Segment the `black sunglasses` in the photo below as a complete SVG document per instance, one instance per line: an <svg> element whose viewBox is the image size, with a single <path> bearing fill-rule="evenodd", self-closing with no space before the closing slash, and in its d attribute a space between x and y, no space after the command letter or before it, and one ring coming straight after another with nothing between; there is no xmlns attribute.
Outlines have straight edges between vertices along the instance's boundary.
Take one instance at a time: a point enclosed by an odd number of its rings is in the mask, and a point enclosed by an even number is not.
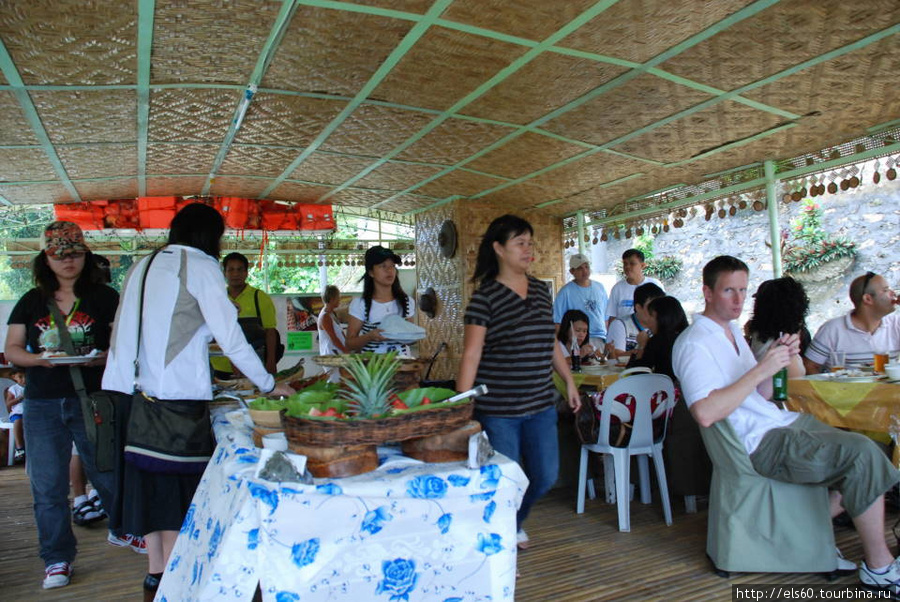
<svg viewBox="0 0 900 602"><path fill-rule="evenodd" d="M862 295L871 294L866 292L869 284L872 279L877 275L873 272L869 271L865 274L862 286Z"/></svg>

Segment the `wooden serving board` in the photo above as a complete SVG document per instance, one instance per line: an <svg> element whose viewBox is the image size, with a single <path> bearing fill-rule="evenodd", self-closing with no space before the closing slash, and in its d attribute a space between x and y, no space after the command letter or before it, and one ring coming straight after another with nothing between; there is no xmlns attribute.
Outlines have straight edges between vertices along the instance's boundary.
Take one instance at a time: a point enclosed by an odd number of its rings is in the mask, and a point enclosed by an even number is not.
<svg viewBox="0 0 900 602"><path fill-rule="evenodd" d="M405 455L426 462L433 463L462 461L468 459L468 446L469 438L482 430L481 424L473 420L461 428L431 436L407 440L402 443L402 450Z"/></svg>

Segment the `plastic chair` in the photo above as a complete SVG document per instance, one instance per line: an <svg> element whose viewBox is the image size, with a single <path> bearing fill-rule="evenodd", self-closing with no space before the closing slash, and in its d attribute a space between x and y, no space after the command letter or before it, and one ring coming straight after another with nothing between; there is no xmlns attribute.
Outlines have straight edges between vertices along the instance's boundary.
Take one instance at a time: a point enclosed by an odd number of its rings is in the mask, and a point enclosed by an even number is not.
<svg viewBox="0 0 900 602"><path fill-rule="evenodd" d="M8 431L8 466L14 466L14 457L15 445L13 433L13 424L9 418L9 412L5 402L5 397L7 389L15 383L10 379L4 378L0 378L0 430L4 430Z"/></svg>
<svg viewBox="0 0 900 602"><path fill-rule="evenodd" d="M612 460L618 513L619 531L630 532L630 456L639 456L640 490L642 503L650 503L649 471L646 457L650 456L654 461L666 525L672 525L672 516L662 451L665 429L658 441L654 441L651 410L651 399L655 393L663 392L667 395L665 402L659 404L654 415L665 416L675 399L673 383L668 376L657 374L640 374L619 380L606 390L601 410L599 434L597 443L582 445L580 460L576 508L576 513L583 514L589 452L604 454L604 461L608 455ZM630 440L626 447L615 447L610 440L610 423L613 416L625 421L630 420L631 414L627 407L615 399L623 394L633 397L636 405Z"/></svg>

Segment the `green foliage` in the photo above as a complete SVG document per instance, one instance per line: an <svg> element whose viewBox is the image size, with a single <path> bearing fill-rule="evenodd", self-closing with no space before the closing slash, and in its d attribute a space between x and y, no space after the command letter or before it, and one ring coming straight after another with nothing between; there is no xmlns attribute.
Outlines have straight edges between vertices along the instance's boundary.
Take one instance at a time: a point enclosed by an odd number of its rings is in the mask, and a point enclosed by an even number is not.
<svg viewBox="0 0 900 602"><path fill-rule="evenodd" d="M661 280L672 280L679 274L683 266L682 260L674 256L666 256L657 258L647 259L644 273L649 276L657 278Z"/></svg>
<svg viewBox="0 0 900 602"><path fill-rule="evenodd" d="M634 248L644 253L645 261L648 261L654 257L654 238L649 234L644 234L636 237L634 240Z"/></svg>
<svg viewBox="0 0 900 602"><path fill-rule="evenodd" d="M384 354L375 354L367 361L358 356L352 356L347 360L346 370L350 373L350 378L344 382L345 388L339 392L339 396L347 401L348 410L354 417L362 419L369 419L383 416L389 413L391 407L389 398L394 393L393 380L400 365L394 352Z"/></svg>
<svg viewBox="0 0 900 602"><path fill-rule="evenodd" d="M845 257L855 257L857 253L856 243L844 237L832 237L821 226L822 210L812 199L804 199L801 215L791 221L792 243L789 232L783 232L781 244L784 269L790 273L809 272L828 262Z"/></svg>

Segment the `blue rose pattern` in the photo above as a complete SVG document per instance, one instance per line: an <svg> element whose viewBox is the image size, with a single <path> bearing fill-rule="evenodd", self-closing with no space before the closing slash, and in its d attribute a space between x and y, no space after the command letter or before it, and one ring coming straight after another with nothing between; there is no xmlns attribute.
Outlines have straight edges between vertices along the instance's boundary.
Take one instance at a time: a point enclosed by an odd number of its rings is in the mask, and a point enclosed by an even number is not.
<svg viewBox="0 0 900 602"><path fill-rule="evenodd" d="M409 594L415 589L419 576L415 569L416 565L415 560L398 558L391 561L384 560L382 564L383 578L378 584L376 593L389 595L391 601L404 600L409 600Z"/></svg>
<svg viewBox="0 0 900 602"><path fill-rule="evenodd" d="M496 509L497 505L495 501L492 501L486 505L484 509L483 516L483 520L485 523L489 523Z"/></svg>
<svg viewBox="0 0 900 602"><path fill-rule="evenodd" d="M294 544L291 551L291 558L295 565L301 568L313 563L319 551L320 546L320 542L319 538L313 538L300 543Z"/></svg>
<svg viewBox="0 0 900 602"><path fill-rule="evenodd" d="M210 536L208 553L207 554L209 560L211 560L216 554L219 545L221 541L224 530L220 522L216 521L215 528Z"/></svg>
<svg viewBox="0 0 900 602"><path fill-rule="evenodd" d="M297 602L300 600L300 596L297 593L284 591L281 591L276 594L276 602Z"/></svg>
<svg viewBox="0 0 900 602"><path fill-rule="evenodd" d="M448 533L452 520L452 514L446 513L441 516L436 523L440 530L442 534Z"/></svg>
<svg viewBox="0 0 900 602"><path fill-rule="evenodd" d="M254 550L258 547L259 543L259 528L253 529L248 533L248 539L247 546L248 550Z"/></svg>
<svg viewBox="0 0 900 602"><path fill-rule="evenodd" d="M269 507L270 509L269 513L272 514L277 508L279 501L279 499L277 491L271 491L265 487L254 483L250 483L249 487L252 497L258 499Z"/></svg>
<svg viewBox="0 0 900 602"><path fill-rule="evenodd" d="M194 519L196 511L196 505L193 503L191 503L188 509L181 527L180 532L182 534L188 534L192 532L194 527Z"/></svg>
<svg viewBox="0 0 900 602"><path fill-rule="evenodd" d="M343 490L339 485L332 483L326 483L321 485L316 486L316 491L323 494L330 495L343 495Z"/></svg>
<svg viewBox="0 0 900 602"><path fill-rule="evenodd" d="M384 522L392 520L392 516L389 512L387 506L380 506L374 510L367 512L361 525L361 530L369 533L374 534L382 530Z"/></svg>
<svg viewBox="0 0 900 602"><path fill-rule="evenodd" d="M443 498L447 491L447 483L442 479L433 475L421 475L416 477L408 483L407 490L407 494L414 498L425 499L436 499Z"/></svg>
<svg viewBox="0 0 900 602"><path fill-rule="evenodd" d="M480 467L482 480L480 485L482 489L495 488L498 486L501 475L502 474L499 466L493 464Z"/></svg>
<svg viewBox="0 0 900 602"><path fill-rule="evenodd" d="M477 542L476 549L488 556L495 554L501 551L504 547L500 544L502 537L496 533L492 533L487 536L483 533L479 533Z"/></svg>
<svg viewBox="0 0 900 602"><path fill-rule="evenodd" d="M465 476L457 475L450 475L447 479L453 487L464 487L469 484L470 478Z"/></svg>

